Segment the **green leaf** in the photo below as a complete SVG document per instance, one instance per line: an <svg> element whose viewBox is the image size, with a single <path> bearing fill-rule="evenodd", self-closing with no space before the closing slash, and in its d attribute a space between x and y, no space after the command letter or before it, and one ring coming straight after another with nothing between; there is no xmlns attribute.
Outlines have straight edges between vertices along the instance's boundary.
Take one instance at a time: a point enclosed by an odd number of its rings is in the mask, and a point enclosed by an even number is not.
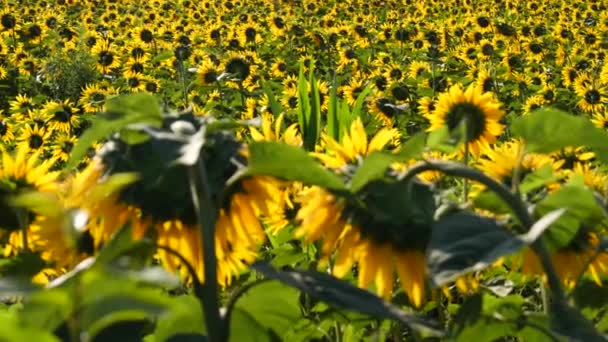
<svg viewBox="0 0 608 342"><path fill-rule="evenodd" d="M345 186L341 178L324 168L303 150L299 148L282 143L276 142L256 142L249 145L249 150L250 154L247 175L267 175L293 181L300 181L308 185L317 185L328 189L339 190L345 190Z"/></svg>
<svg viewBox="0 0 608 342"><path fill-rule="evenodd" d="M150 342L155 341L159 342L170 341L181 341L180 337L188 336L194 339L186 341L205 341L204 337L206 330L204 316L201 305L197 298L192 295L184 295L172 298L172 306L171 310L162 316L162 319L158 320L153 336Z"/></svg>
<svg viewBox="0 0 608 342"><path fill-rule="evenodd" d="M88 335L92 338L89 340L93 342L116 341L141 341L153 328L153 323L150 319L146 318L144 314L136 311L126 311L122 312L114 313L105 316L88 329Z"/></svg>
<svg viewBox="0 0 608 342"><path fill-rule="evenodd" d="M328 136L336 141L340 141L340 130L338 114L338 103L337 88L334 83L331 88L329 98L329 105L328 109L326 129Z"/></svg>
<svg viewBox="0 0 608 342"><path fill-rule="evenodd" d="M308 150L313 151L317 141L319 140L321 129L321 115L320 100L320 96L315 76L314 75L314 69L311 65L309 75L310 94L312 97L310 100L310 111L307 124L308 132L311 136L307 139L311 142L311 145L314 140L314 145ZM304 139L306 140L306 136Z"/></svg>
<svg viewBox="0 0 608 342"><path fill-rule="evenodd" d="M464 137L465 137L464 131L466 126L465 127L465 122L463 119L456 128L450 131L448 126L446 125L429 133L428 135L427 146L429 149L439 151L445 153L452 153L456 152L459 148L465 141Z"/></svg>
<svg viewBox="0 0 608 342"><path fill-rule="evenodd" d="M481 270L489 266L502 256L514 253L525 245L523 241L501 226L493 219L482 217L468 212L458 212L444 217L433 225L431 237L427 252L427 263L432 282L437 288L467 273Z"/></svg>
<svg viewBox="0 0 608 342"><path fill-rule="evenodd" d="M438 324L418 315L407 313L367 291L356 287L347 282L338 279L328 274L317 272L298 270L283 271L279 272L264 263L258 262L251 267L268 278L278 280L333 306L350 310L381 319L391 319L402 323L415 330L439 336L443 333Z"/></svg>
<svg viewBox="0 0 608 342"><path fill-rule="evenodd" d="M373 83L371 82L366 85L366 86L361 92L358 96L354 105L353 106L351 116L352 120L356 119L356 118L360 117L362 108L365 101L368 95L371 91L373 88Z"/></svg>
<svg viewBox="0 0 608 342"><path fill-rule="evenodd" d="M117 193L123 189L127 186L133 183L139 179L138 173L116 173L109 176L101 183L96 184L91 194L90 195L92 200L94 201L98 199L100 200L106 197Z"/></svg>
<svg viewBox="0 0 608 342"><path fill-rule="evenodd" d="M156 63L166 60L173 57L174 56L174 52L170 50L166 51L163 51L154 56L150 62L153 64Z"/></svg>
<svg viewBox="0 0 608 342"><path fill-rule="evenodd" d="M305 149L310 151L314 150L314 144L317 142L310 139L315 136L315 132L310 133L315 127L309 127L311 114L310 101L308 93L308 85L306 77L304 73L304 67L302 64L300 68L298 86L298 102L297 109L298 119L304 142L303 142Z"/></svg>
<svg viewBox="0 0 608 342"><path fill-rule="evenodd" d="M276 99L270 81L263 81L262 85L264 92L268 98L269 101L269 105L273 114L273 116L278 117L283 111L283 109L279 102Z"/></svg>
<svg viewBox="0 0 608 342"><path fill-rule="evenodd" d="M34 293L25 301L23 308L19 314L20 323L24 326L31 328L52 331L59 327L68 317L72 308L73 303L72 298L68 291L56 288Z"/></svg>
<svg viewBox="0 0 608 342"><path fill-rule="evenodd" d="M131 227L127 225L118 230L104 246L100 251L94 262L98 265L108 264L114 261L119 257L129 253L133 256L132 254L137 252L144 259L152 253L149 253L155 249L152 242L145 238L136 241L133 238Z"/></svg>
<svg viewBox="0 0 608 342"><path fill-rule="evenodd" d="M476 208L487 210L495 214L501 215L504 214L508 214L512 212L511 207L499 196L494 192L489 190L485 190L478 194L477 194L473 200L473 202Z"/></svg>
<svg viewBox="0 0 608 342"><path fill-rule="evenodd" d="M247 337L253 330L259 334L259 340L269 341L273 340L273 336L282 337L301 316L300 311L298 298L299 292L293 288L287 286L277 281L267 281L255 285L239 298L235 305L231 314L230 329L230 340L237 341L249 340ZM268 335L263 339L263 334Z"/></svg>
<svg viewBox="0 0 608 342"><path fill-rule="evenodd" d="M512 133L516 136L522 137L526 142L526 152L548 153L556 151L562 148L570 146L574 147L581 146L585 146L589 147L595 152L598 159L604 162L608 162L608 132L596 127L585 116L575 116L564 112L551 107L538 110L528 115L515 119L510 127Z"/></svg>
<svg viewBox="0 0 608 342"><path fill-rule="evenodd" d="M607 340L597 332L591 322L586 319L580 312L580 311L566 303L559 301L551 301L549 305L550 315L550 325L552 330L563 336L567 337L569 341L601 342L605 342Z"/></svg>
<svg viewBox="0 0 608 342"><path fill-rule="evenodd" d="M421 157L425 149L426 142L427 136L425 132L419 132L411 137L401 145L396 153L399 156L400 160L404 162L413 159L417 159Z"/></svg>
<svg viewBox="0 0 608 342"><path fill-rule="evenodd" d="M146 123L158 126L161 122L161 113L159 105L155 97L145 93L132 94L115 97L107 101L106 105L107 111L103 114L100 113L92 122L92 126L85 131L80 137L76 143L72 151L66 167L70 169L75 167L77 164L87 152L88 148L98 141L108 136L125 128L129 125L137 123Z"/></svg>
<svg viewBox="0 0 608 342"><path fill-rule="evenodd" d="M347 102L342 100L337 103L339 104L338 109L338 127L340 139L339 141L341 141L342 136L350 130L351 125L354 120Z"/></svg>
<svg viewBox="0 0 608 342"><path fill-rule="evenodd" d="M352 192L357 192L370 182L383 178L388 167L395 162L404 162L422 155L424 148L425 134L417 134L402 145L397 153L392 153L381 151L375 151L365 157L361 166L358 167L351 181L350 188Z"/></svg>
<svg viewBox="0 0 608 342"><path fill-rule="evenodd" d="M383 178L389 165L396 161L397 157L388 153L379 151L375 151L365 157L362 165L358 167L351 181L350 188L352 192L357 192L367 184L372 181Z"/></svg>
<svg viewBox="0 0 608 342"><path fill-rule="evenodd" d="M523 314L522 306L525 300L520 296L514 295L498 298L492 296L488 294L482 294L478 293L466 299L458 311L450 329L450 335L454 341L493 341L510 336L515 336L522 326L520 321Z"/></svg>
<svg viewBox="0 0 608 342"><path fill-rule="evenodd" d="M593 226L601 221L604 217L604 211L599 207L592 191L581 185L576 185L571 182L561 187L547 196L536 207L535 212L539 217L553 211L562 208L566 209L565 214L556 221L547 231L543 237L549 248L553 250L566 246L574 237L582 224Z"/></svg>
<svg viewBox="0 0 608 342"><path fill-rule="evenodd" d="M16 207L26 208L31 211L37 214L49 217L58 217L63 213L63 208L59 201L58 197L54 194L34 191L29 191L16 195L9 200L10 204Z"/></svg>
<svg viewBox="0 0 608 342"><path fill-rule="evenodd" d="M535 190L540 188L548 184L553 183L559 181L561 177L555 174L551 165L546 165L525 176L522 181L519 187L520 192L524 194Z"/></svg>
<svg viewBox="0 0 608 342"><path fill-rule="evenodd" d="M11 277L19 277L30 278L32 277L47 267L46 262L41 258L40 254L28 251L24 251L17 255L6 259L0 259L0 275Z"/></svg>
<svg viewBox="0 0 608 342"><path fill-rule="evenodd" d="M597 316L604 311L608 302L608 287L599 285L589 279L583 279L577 283L576 287L572 293L572 297L577 306L585 315L588 319L596 319Z"/></svg>

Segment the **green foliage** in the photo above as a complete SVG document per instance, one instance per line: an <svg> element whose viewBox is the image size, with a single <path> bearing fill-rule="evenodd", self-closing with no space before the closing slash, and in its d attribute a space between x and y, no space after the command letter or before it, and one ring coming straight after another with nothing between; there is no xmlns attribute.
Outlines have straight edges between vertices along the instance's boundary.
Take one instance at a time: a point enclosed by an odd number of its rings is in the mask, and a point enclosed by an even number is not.
<svg viewBox="0 0 608 342"><path fill-rule="evenodd" d="M78 48L71 54L67 54L58 49L48 58L42 68L43 82L55 99L68 99L75 103L78 101L82 90L85 86L95 83L99 77L99 73L95 68L96 61L92 55L82 48Z"/></svg>
<svg viewBox="0 0 608 342"><path fill-rule="evenodd" d="M565 147L571 147L586 146L592 149L596 154L597 158L604 162L608 162L608 146L605 141L608 141L608 132L600 129L595 126L587 119L581 116L575 116L553 108L546 108L537 111L526 116L516 119L510 127L513 134L523 138L526 143L526 152L547 153L553 152Z"/></svg>
<svg viewBox="0 0 608 342"><path fill-rule="evenodd" d="M271 142L257 142L249 145L249 162L247 174L252 175L266 175L278 177L288 180L299 181L311 185L316 185L335 190L344 190L345 186L342 180L336 175L320 166L314 159L301 149L281 143Z"/></svg>

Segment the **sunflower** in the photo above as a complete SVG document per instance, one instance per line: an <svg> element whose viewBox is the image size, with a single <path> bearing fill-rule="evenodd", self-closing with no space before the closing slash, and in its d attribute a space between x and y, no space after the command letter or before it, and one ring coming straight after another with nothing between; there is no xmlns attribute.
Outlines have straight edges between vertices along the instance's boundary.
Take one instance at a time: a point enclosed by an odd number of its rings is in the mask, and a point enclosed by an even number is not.
<svg viewBox="0 0 608 342"><path fill-rule="evenodd" d="M62 102L58 102L52 101L47 103L42 109L42 113L45 117L47 124L51 131L58 131L66 133L70 133L74 127L78 127L80 119L80 115L78 115L78 110L70 100L65 100Z"/></svg>
<svg viewBox="0 0 608 342"><path fill-rule="evenodd" d="M79 101L80 104L84 110L85 113L94 113L103 112L106 100L110 95L115 95L116 93L114 89L103 89L96 83L86 85L82 91Z"/></svg>
<svg viewBox="0 0 608 342"><path fill-rule="evenodd" d="M108 74L112 70L117 68L120 66L120 62L118 56L112 48L110 41L104 39L99 41L95 45L91 50L91 54L97 58L97 62L96 66L98 71L104 74Z"/></svg>
<svg viewBox="0 0 608 342"><path fill-rule="evenodd" d="M151 44L153 43L155 38L155 34L153 30L151 28L144 26L140 26L133 32L132 36L138 41L144 44Z"/></svg>
<svg viewBox="0 0 608 342"><path fill-rule="evenodd" d="M13 128L11 123L10 123L6 120L1 120L0 123L0 140L6 145L4 146L11 144L14 140Z"/></svg>
<svg viewBox="0 0 608 342"><path fill-rule="evenodd" d="M28 238L32 239L32 250L40 252L42 259L52 264L56 274L63 273L63 270L70 269L88 255L92 255L95 251L91 235L87 230L90 223L95 221L93 212L96 202L103 199L101 188L103 183L99 181L101 176L101 169L97 163L90 163L86 168L75 175L69 175L59 186L54 194L54 199L61 209L58 213L51 215L38 215L28 229ZM70 219L73 223L73 227L66 228L66 224ZM71 219L68 215L74 215Z"/></svg>
<svg viewBox="0 0 608 342"><path fill-rule="evenodd" d="M65 133L58 135L54 140L52 149L51 153L52 157L61 162L66 162L69 158L72 150L76 142L76 137L70 135Z"/></svg>
<svg viewBox="0 0 608 342"><path fill-rule="evenodd" d="M19 21L18 17L15 16L13 11L9 8L6 8L0 12L0 28L4 31L11 31L15 32L16 31L20 28Z"/></svg>
<svg viewBox="0 0 608 342"><path fill-rule="evenodd" d="M393 292L394 274L396 269L402 287L414 307L421 307L426 299L426 280L427 274L425 256L425 250L430 238L430 227L423 221L414 222L407 220L390 221L376 217L364 208L358 207L348 201L321 188L314 186L302 191L296 202L301 206L296 215L297 229L295 233L296 237L303 237L306 243L321 240L320 249L322 257L321 263L325 263L334 255L331 271L336 277L343 277L352 270L353 265L357 265L358 273L358 287L367 288L373 281L378 294L388 300Z"/></svg>
<svg viewBox="0 0 608 342"><path fill-rule="evenodd" d="M512 184L514 173L519 162L521 162L519 170L519 174L520 180L529 174L543 167L551 167L553 171L557 171L560 166L549 156L541 154L528 153L521 155L524 151L524 147L522 141L518 140L510 140L493 146L485 148L482 152L482 156L477 160L476 167L492 178L510 187Z"/></svg>
<svg viewBox="0 0 608 342"><path fill-rule="evenodd" d="M429 120L431 124L428 131L432 131L447 126L450 131L456 129L464 119L466 133L465 142L473 155L478 155L483 147L494 142L503 130L503 126L499 122L505 113L500 109L500 103L495 99L491 93L482 93L478 87L471 85L464 91L460 85L454 85L445 93L439 95L434 111L430 115L424 116Z"/></svg>
<svg viewBox="0 0 608 342"><path fill-rule="evenodd" d="M126 78L142 75L144 74L147 66L146 64L148 60L146 55L143 55L139 57L129 57L123 69L123 76Z"/></svg>
<svg viewBox="0 0 608 342"><path fill-rule="evenodd" d="M589 150L584 147L567 147L553 154L552 157L555 161L555 164L560 168L566 170L571 170L578 166L591 162L595 157L595 153Z"/></svg>
<svg viewBox="0 0 608 342"><path fill-rule="evenodd" d="M222 67L214 65L211 61L205 60L197 69L197 79L199 84L204 86L209 85L216 84L217 80L221 73Z"/></svg>
<svg viewBox="0 0 608 342"><path fill-rule="evenodd" d="M23 127L17 140L19 141L18 145L20 149L23 149L29 152L41 151L50 143L51 135L51 131L36 125L33 126L27 125Z"/></svg>
<svg viewBox="0 0 608 342"><path fill-rule="evenodd" d="M275 120L274 116L267 114L263 114L262 117L261 131L251 125L249 128L251 136L254 141L282 141L293 146L302 146L302 139L298 131L298 126L296 122L283 129L284 114L282 112Z"/></svg>
<svg viewBox="0 0 608 342"><path fill-rule="evenodd" d="M386 97L382 96L379 94L370 99L370 106L369 110L378 120L382 122L384 126L392 127L394 118L403 112L406 107L405 107Z"/></svg>
<svg viewBox="0 0 608 342"><path fill-rule="evenodd" d="M600 242L598 234L582 227L568 245L557 250L552 253L551 257L557 273L559 277L567 288L572 289L581 276L585 274L589 275L598 285L602 285L602 278L605 277L608 269L608 253L602 252L597 252ZM540 275L544 276L544 271L536 254L528 248L523 251L522 256L514 260L521 263L521 272L528 275Z"/></svg>
<svg viewBox="0 0 608 342"><path fill-rule="evenodd" d="M25 94L18 94L15 99L9 102L10 107L8 112L12 115L13 114L20 113L25 114L30 110L34 109L35 105L33 99Z"/></svg>
<svg viewBox="0 0 608 342"><path fill-rule="evenodd" d="M28 148L19 147L14 155L8 151L3 151L2 156L0 172L0 180L2 180L2 185L0 188L0 202L2 217L0 224L2 228L11 232L8 245L4 247L4 253L6 256L15 254L29 246L30 241L27 233L24 237L23 232L35 218L35 213L28 211L20 212L11 206L7 201L10 196L16 195L24 191L37 191L51 194L57 191L57 185L56 181L59 173L50 171L55 161L52 159L47 159L42 162L40 153L36 153L30 154Z"/></svg>
<svg viewBox="0 0 608 342"><path fill-rule="evenodd" d="M119 137L114 137L102 150L100 157L106 173L125 172L135 172L141 175L140 179L121 190L114 198L99 205L96 211L101 219L90 231L96 246L104 242L125 223L130 221L135 239L147 234L156 237L157 243L179 252L196 270L196 276L204 282L204 268L201 237L188 182L182 182L189 177L187 167L179 165L159 165L153 157L154 144L147 142L127 147L133 152L125 153L127 146ZM208 173L213 185L212 199L219 204L215 233L218 280L222 286L228 286L233 276L239 274L247 264L255 259L259 245L265 240L265 234L258 217L269 216L269 208L275 208L271 203L282 196L280 192L280 182L269 177L248 177L239 179L222 199L218 202L224 184L239 168L233 160L239 159L239 164L246 163L246 157L239 153L243 146L231 136L221 133L214 133L206 136L205 153L209 167ZM180 273L185 280L191 277L181 260L163 249L159 249L157 253L162 265L171 271ZM205 119L192 117L183 119L196 124Z"/></svg>
<svg viewBox="0 0 608 342"><path fill-rule="evenodd" d="M341 143L324 134L321 140L321 144L325 149L324 153L316 152L312 154L316 157L326 166L333 169L338 169L357 162L359 158L363 157L374 151L381 151L391 143L398 145L400 137L400 133L397 129L389 128L381 128L368 143L368 137L362 122L360 118L356 118L352 123L348 132L344 132Z"/></svg>
<svg viewBox="0 0 608 342"><path fill-rule="evenodd" d="M604 111L604 113L596 113L592 115L591 122L597 127L603 129L608 129L608 111Z"/></svg>

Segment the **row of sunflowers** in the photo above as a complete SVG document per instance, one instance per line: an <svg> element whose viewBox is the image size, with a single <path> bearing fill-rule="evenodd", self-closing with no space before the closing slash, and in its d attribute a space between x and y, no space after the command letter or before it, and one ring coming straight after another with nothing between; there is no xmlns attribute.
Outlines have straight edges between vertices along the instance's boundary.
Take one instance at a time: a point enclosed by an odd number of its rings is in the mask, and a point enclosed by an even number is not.
<svg viewBox="0 0 608 342"><path fill-rule="evenodd" d="M385 1L70 1L0 1L0 135L2 156L0 174L0 274L4 279L27 278L27 284L68 293L75 298L63 319L40 325L19 317L13 330L34 329L50 331L53 338L81 340L83 331L100 340L118 321L77 320L78 312L86 312L86 273L98 268L117 273L117 285L142 268L159 267L165 280L174 275L179 282L161 292L169 299L193 296L201 301L201 334L214 341L249 339L239 310L255 310L237 301L262 278L277 280L300 289L299 311L287 326L263 321L269 316L258 310L261 339L332 340L449 338L491 340L510 335L515 340L601 339L608 326L605 304L588 298L606 296L602 284L608 272L606 245L608 106L608 13L602 1L561 0L549 3L516 0L439 2ZM328 317L317 299L384 320ZM28 318L28 297L21 286L5 291L7 308L22 306ZM161 325L146 319L146 336L162 340ZM357 288L374 292L383 300L361 304L368 293ZM336 293L350 284L346 292L354 296L337 301ZM261 260L288 273L274 274ZM319 272L298 274L293 268ZM580 329L565 328L574 321Z"/></svg>

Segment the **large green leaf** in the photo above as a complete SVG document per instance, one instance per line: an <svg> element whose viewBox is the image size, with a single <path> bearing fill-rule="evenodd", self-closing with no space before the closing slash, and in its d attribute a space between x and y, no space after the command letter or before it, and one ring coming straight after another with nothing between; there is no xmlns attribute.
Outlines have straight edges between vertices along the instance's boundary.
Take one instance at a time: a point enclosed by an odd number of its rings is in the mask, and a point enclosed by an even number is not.
<svg viewBox="0 0 608 342"><path fill-rule="evenodd" d="M300 148L277 142L256 142L249 145L249 150L250 154L247 174L252 175L267 175L293 181L300 181L309 185L317 185L325 188L337 190L344 190L345 186L341 178L324 168L318 163L305 151Z"/></svg>
<svg viewBox="0 0 608 342"><path fill-rule="evenodd" d="M338 114L338 103L337 88L334 83L331 88L329 98L329 104L327 116L326 131L329 137L330 137L336 141L340 141L340 130Z"/></svg>
<svg viewBox="0 0 608 342"><path fill-rule="evenodd" d="M517 252L521 248L532 243L556 221L564 212L562 208L548 213L535 223L525 235L515 235L498 224L495 219L480 216L466 212L458 212L445 216L434 224L427 252L427 262L430 275L435 286L442 286L447 283L455 280L463 274L484 269L492 264L500 257Z"/></svg>
<svg viewBox="0 0 608 342"><path fill-rule="evenodd" d="M263 89L268 99L270 108L272 112L272 114L276 117L280 115L283 111L283 109L279 102L276 100L272 86L272 83L269 81L264 81L262 84Z"/></svg>
<svg viewBox="0 0 608 342"><path fill-rule="evenodd" d="M24 302L24 306L19 315L20 324L29 328L53 331L59 327L69 316L73 305L73 299L69 292L65 289L51 289L34 293Z"/></svg>
<svg viewBox="0 0 608 342"><path fill-rule="evenodd" d="M353 120L361 116L361 112L366 99L369 94L373 88L374 83L370 82L366 86L357 97L357 98L354 105L353 106L351 114Z"/></svg>
<svg viewBox="0 0 608 342"><path fill-rule="evenodd" d="M191 295L185 295L172 298L172 310L163 315L162 319L158 320L154 333L146 342L162 342L171 340L177 342L182 340L181 338L188 336L190 339L186 341L204 341L204 337L206 330L204 316L201 305L197 298Z"/></svg>
<svg viewBox="0 0 608 342"><path fill-rule="evenodd" d="M125 311L108 315L104 317L97 322L89 330L90 341L95 342L113 341L114 342L140 341L152 331L154 325L150 319L146 318L144 314L136 311Z"/></svg>
<svg viewBox="0 0 608 342"><path fill-rule="evenodd" d="M40 254L32 252L21 252L20 254L6 259L0 259L0 276L5 277L21 277L30 278L32 277L47 267L46 262L41 258Z"/></svg>
<svg viewBox="0 0 608 342"><path fill-rule="evenodd" d="M518 295L513 295L497 298L487 294L477 294L466 299L458 311L450 328L450 340L457 341L500 341L505 338L517 336L526 341L562 341L548 329L548 321L546 317L538 314L523 312L525 299Z"/></svg>
<svg viewBox="0 0 608 342"><path fill-rule="evenodd" d="M558 301L553 301L549 304L550 316L550 325L552 330L565 337L570 341L601 342L605 342L606 338L602 336L597 332L592 323L585 318L576 308L566 303Z"/></svg>
<svg viewBox="0 0 608 342"><path fill-rule="evenodd" d="M559 176L553 172L553 169L551 165L546 165L525 176L519 186L519 191L522 193L527 193L538 189L548 184L556 182L560 180Z"/></svg>
<svg viewBox="0 0 608 342"><path fill-rule="evenodd" d="M282 282L329 304L336 307L350 310L381 319L390 319L400 322L417 331L438 335L442 334L441 328L435 322L414 314L407 313L367 291L356 287L347 282L338 279L328 274L310 271L292 270L279 272L264 263L256 263L251 267L268 278L278 280Z"/></svg>
<svg viewBox="0 0 608 342"><path fill-rule="evenodd" d="M246 293L241 296L236 303L230 316L230 341L237 341L252 340L261 341L271 341L276 337L282 337L289 329L301 316L298 299L299 292L295 289L287 286L277 281L266 281L258 284L249 289Z"/></svg>
<svg viewBox="0 0 608 342"><path fill-rule="evenodd" d="M608 132L600 129L592 124L586 117L571 115L554 108L543 108L525 116L515 119L510 128L512 133L516 136L524 138L526 145L526 151L530 152L547 153L553 152L562 148L570 146L586 146L591 148L596 154L597 158L608 163Z"/></svg>
<svg viewBox="0 0 608 342"><path fill-rule="evenodd" d="M565 214L556 221L547 231L543 237L550 249L554 250L567 245L574 237L582 224L593 226L601 221L604 217L604 212L599 206L592 191L582 185L576 184L570 182L556 191L551 193L536 206L535 213L539 216L544 215L551 211L562 208L566 209Z"/></svg>
<svg viewBox="0 0 608 342"><path fill-rule="evenodd" d="M129 125L139 123L145 123L158 126L161 122L161 113L159 104L154 96L144 93L137 93L115 97L109 100L106 105L106 112L97 116L93 121L92 126L85 131L79 139L72 150L70 158L67 164L67 168L74 168L87 152L88 148L98 141L108 136L125 128Z"/></svg>
<svg viewBox="0 0 608 342"><path fill-rule="evenodd" d="M397 153L392 153L380 151L374 151L364 159L363 163L356 171L351 181L350 188L352 192L357 192L370 182L383 178L388 167L395 162L404 162L422 155L424 148L425 134L418 134L413 137L403 144Z"/></svg>

